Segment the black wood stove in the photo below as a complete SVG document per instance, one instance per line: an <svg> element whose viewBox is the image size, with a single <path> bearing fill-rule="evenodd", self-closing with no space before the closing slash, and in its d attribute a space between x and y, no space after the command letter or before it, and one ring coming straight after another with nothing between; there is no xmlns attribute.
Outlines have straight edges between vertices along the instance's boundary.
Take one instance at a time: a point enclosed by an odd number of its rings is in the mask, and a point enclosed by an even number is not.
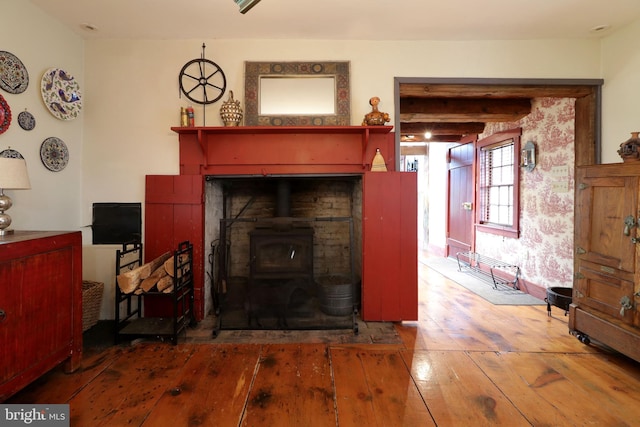
<svg viewBox="0 0 640 427"><path fill-rule="evenodd" d="M249 266L248 277L241 283L228 283L225 296L226 300L221 306L221 324L216 327L222 329L291 329L352 328L355 321L351 313L342 317L323 313L320 307L318 291L319 287L314 279L314 229L312 225L319 218L299 218L291 216L291 182L285 178L277 182L275 217L255 219L256 227L248 232L249 244Z"/></svg>

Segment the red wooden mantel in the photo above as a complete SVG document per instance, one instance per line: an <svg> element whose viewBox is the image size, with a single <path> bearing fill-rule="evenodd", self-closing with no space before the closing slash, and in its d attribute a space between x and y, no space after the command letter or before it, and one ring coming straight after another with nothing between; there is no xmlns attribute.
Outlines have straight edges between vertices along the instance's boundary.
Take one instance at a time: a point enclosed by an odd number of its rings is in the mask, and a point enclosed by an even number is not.
<svg viewBox="0 0 640 427"><path fill-rule="evenodd" d="M376 186L375 191L364 190L363 211L363 268L372 271L362 271L363 319L371 321L417 320L417 240L416 177L414 173L395 172L396 157L394 136L390 126L273 127L176 127L170 128L179 135L180 153L180 176L146 176L145 225L145 258L150 259L171 248L166 247L187 239L194 244L195 313L199 321L204 317L204 184L205 176L255 176L360 174L364 177L363 186ZM388 173L368 172L378 147L386 161ZM384 264L389 265L389 274L378 274ZM386 204L393 204L394 209L380 208ZM365 179L370 174L376 174L375 179ZM154 307L145 307L146 312L152 312ZM384 200L385 195L391 195L390 200Z"/></svg>
<svg viewBox="0 0 640 427"><path fill-rule="evenodd" d="M375 154L376 148L380 148L389 170L395 170L395 143L391 126L265 127L176 127L170 128L179 134L180 148L180 175L254 175L299 174L362 173L369 168Z"/></svg>

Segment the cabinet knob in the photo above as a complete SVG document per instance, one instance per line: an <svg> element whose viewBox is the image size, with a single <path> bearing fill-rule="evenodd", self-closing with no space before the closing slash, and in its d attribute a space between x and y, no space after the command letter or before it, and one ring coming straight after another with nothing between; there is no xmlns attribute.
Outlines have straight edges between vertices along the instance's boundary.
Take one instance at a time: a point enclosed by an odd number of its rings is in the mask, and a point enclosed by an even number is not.
<svg viewBox="0 0 640 427"><path fill-rule="evenodd" d="M621 298L620 303L621 306L620 315L624 317L625 311L633 309L633 305L630 298L626 295Z"/></svg>
<svg viewBox="0 0 640 427"><path fill-rule="evenodd" d="M0 309L0 322L4 321L6 317L6 312L4 310Z"/></svg>
<svg viewBox="0 0 640 427"><path fill-rule="evenodd" d="M623 234L626 236L630 235L631 228L636 227L638 226L638 222L637 224L635 217L632 215L628 215L624 220L624 224L625 226L623 230Z"/></svg>

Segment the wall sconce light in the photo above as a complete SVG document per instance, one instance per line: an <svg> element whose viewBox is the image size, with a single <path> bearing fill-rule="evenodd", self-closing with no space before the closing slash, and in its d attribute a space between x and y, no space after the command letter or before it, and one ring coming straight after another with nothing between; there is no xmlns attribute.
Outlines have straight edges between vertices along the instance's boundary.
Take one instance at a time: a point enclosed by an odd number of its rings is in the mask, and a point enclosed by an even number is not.
<svg viewBox="0 0 640 427"><path fill-rule="evenodd" d="M261 0L234 0L236 4L238 4L240 9L240 13L244 14L248 11L260 1Z"/></svg>
<svg viewBox="0 0 640 427"><path fill-rule="evenodd" d="M530 172L535 168L536 164L536 149L534 141L528 141L524 146L521 152L520 166Z"/></svg>
<svg viewBox="0 0 640 427"><path fill-rule="evenodd" d="M5 189L31 189L25 160L22 158L8 158L0 157L0 236L11 234L15 231L8 229L12 221L10 216L5 213L13 204L11 198L3 193Z"/></svg>

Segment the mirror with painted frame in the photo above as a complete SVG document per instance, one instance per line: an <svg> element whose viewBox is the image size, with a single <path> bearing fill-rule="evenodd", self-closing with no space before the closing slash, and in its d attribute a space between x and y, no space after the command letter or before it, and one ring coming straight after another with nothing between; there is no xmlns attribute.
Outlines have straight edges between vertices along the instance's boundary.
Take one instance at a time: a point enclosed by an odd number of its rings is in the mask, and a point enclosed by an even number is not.
<svg viewBox="0 0 640 427"><path fill-rule="evenodd" d="M349 126L350 120L349 61L341 62L245 62L245 126Z"/></svg>

